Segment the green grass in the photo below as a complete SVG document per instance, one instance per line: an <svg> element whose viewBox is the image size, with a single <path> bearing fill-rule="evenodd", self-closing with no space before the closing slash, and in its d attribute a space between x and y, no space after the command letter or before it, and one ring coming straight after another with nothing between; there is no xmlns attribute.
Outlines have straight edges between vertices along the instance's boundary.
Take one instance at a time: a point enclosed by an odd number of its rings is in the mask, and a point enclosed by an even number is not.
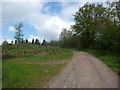
<svg viewBox="0 0 120 90"><path fill-rule="evenodd" d="M65 49L57 47L45 47L34 45L16 44L18 45L7 45L3 46L2 54L9 53L13 53L12 56L6 58L2 60L2 81L3 79L2 86L4 88L40 88L44 87L49 80L54 76L58 74L63 67L65 66L68 60L66 60L70 58L74 55L73 54L69 49ZM45 55L39 56L38 53L39 53L42 52L46 53ZM57 63L64 60L65 61L67 61L64 63ZM58 64L54 64L51 62L58 62L56 63ZM27 63L22 63L24 62L29 62ZM44 64L40 64L43 63L44 61ZM22 52L24 51L25 53ZM19 55L18 53L19 51ZM33 63L34 62L36 63ZM47 64L48 63L50 64Z"/></svg>
<svg viewBox="0 0 120 90"><path fill-rule="evenodd" d="M120 69L119 71L120 66L120 62L119 64L120 60L120 56L118 55L119 54L114 52L102 50L90 49L80 49L78 50L84 51L90 53L94 55L104 62L107 64L105 65L107 65L116 72L120 75Z"/></svg>
<svg viewBox="0 0 120 90"><path fill-rule="evenodd" d="M6 64L8 65L3 65L3 88L35 88L40 87L42 88L45 84L47 82L61 70L64 65L64 64L55 65L47 66L49 65L45 65L29 64Z"/></svg>

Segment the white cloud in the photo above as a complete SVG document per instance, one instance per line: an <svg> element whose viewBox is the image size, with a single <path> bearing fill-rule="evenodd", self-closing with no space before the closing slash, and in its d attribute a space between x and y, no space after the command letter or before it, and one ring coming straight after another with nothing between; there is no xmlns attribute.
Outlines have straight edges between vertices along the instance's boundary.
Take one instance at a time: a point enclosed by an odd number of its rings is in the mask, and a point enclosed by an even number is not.
<svg viewBox="0 0 120 90"><path fill-rule="evenodd" d="M84 2L73 3L63 2L65 3L61 3L62 11L61 12L61 16L63 19L68 21L72 18L74 18L73 15L73 13L74 15L76 11L77 12L79 8L79 6L82 6L86 3Z"/></svg>
<svg viewBox="0 0 120 90"><path fill-rule="evenodd" d="M62 31L62 28L66 28L68 29L71 27L69 26L75 23L69 19L73 18L72 15L73 12L79 8L76 7L80 5L81 4L77 4L77 6L75 5L71 5L69 6L68 2L66 7L65 3L61 3L63 4L65 5L62 5L62 10L63 8L62 12L59 13L59 15L54 15L54 16L47 13L48 14L44 14L41 12L37 13L39 12L34 12L30 14L27 15L26 18L29 23L38 31L40 35L49 41L52 40L57 40L61 31ZM45 10L49 10L50 7L47 7L47 9L42 9ZM69 13L67 14L64 13Z"/></svg>
<svg viewBox="0 0 120 90"><path fill-rule="evenodd" d="M100 1L106 2L108 0L28 0L30 1L26 0L2 0L2 2L102 2ZM119 1L117 0L109 0L110 2L115 1Z"/></svg>
<svg viewBox="0 0 120 90"><path fill-rule="evenodd" d="M2 0L2 2L39 2L43 0L28 0L30 1L26 0L27 1L23 0Z"/></svg>
<svg viewBox="0 0 120 90"><path fill-rule="evenodd" d="M57 40L60 33L62 29L62 28L66 28L69 29L71 24L73 24L73 22L67 22L56 16L51 16L50 18L45 20L45 22L41 25L34 25L34 26L38 31L39 33L43 35L43 37L45 37L48 41L53 40Z"/></svg>
<svg viewBox="0 0 120 90"><path fill-rule="evenodd" d="M8 29L8 30L12 32L16 32L16 30L13 26L9 26Z"/></svg>
<svg viewBox="0 0 120 90"><path fill-rule="evenodd" d="M7 39L5 40L9 43L11 43L12 40L11 39Z"/></svg>
<svg viewBox="0 0 120 90"><path fill-rule="evenodd" d="M0 44L1 46L2 42L6 40L8 43L11 43L12 39L9 38L5 36L2 36L0 33Z"/></svg>
<svg viewBox="0 0 120 90"><path fill-rule="evenodd" d="M41 11L42 5L41 3L33 2L34 3L28 2L30 3L24 2L5 2L3 3L2 4L2 9L3 7L2 14L3 20L3 24L6 23L10 22L23 21L25 20L26 16L34 12L39 12L40 9Z"/></svg>
<svg viewBox="0 0 120 90"><path fill-rule="evenodd" d="M0 3L0 31L1 29L0 34L2 34L2 3ZM1 38L1 37L0 36L0 38Z"/></svg>

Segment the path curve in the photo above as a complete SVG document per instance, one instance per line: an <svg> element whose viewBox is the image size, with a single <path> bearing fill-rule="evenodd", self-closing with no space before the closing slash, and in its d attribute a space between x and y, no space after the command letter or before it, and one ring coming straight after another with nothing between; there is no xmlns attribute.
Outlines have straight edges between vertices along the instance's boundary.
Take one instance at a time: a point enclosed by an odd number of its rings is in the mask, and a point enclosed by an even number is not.
<svg viewBox="0 0 120 90"><path fill-rule="evenodd" d="M118 88L118 75L114 72L101 61L92 55L84 52L74 51L74 55L72 59L71 60L61 72L61 73L52 80L49 82L47 87L52 88Z"/></svg>

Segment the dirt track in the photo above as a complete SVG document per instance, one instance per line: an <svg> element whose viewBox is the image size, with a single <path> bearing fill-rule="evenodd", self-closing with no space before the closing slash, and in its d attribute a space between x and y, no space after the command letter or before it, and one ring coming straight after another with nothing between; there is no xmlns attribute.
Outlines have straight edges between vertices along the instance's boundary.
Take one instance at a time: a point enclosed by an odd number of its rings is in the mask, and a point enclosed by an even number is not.
<svg viewBox="0 0 120 90"><path fill-rule="evenodd" d="M72 59L67 65L61 72L60 75L59 75L49 82L48 87L51 88L117 88L118 86L118 75L109 68L102 62L98 59L90 54L84 52L80 52L76 51L74 53L74 57Z"/></svg>

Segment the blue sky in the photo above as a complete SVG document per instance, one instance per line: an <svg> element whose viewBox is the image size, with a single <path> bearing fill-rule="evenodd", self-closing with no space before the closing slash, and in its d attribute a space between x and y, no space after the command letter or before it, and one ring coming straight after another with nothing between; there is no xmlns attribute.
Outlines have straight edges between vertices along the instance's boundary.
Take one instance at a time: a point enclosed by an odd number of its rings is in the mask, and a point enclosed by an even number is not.
<svg viewBox="0 0 120 90"><path fill-rule="evenodd" d="M48 41L54 40L58 40L60 32L62 31L62 28L66 28L69 29L71 24L72 26L74 23L74 18L72 14L73 14L78 10L79 6L83 6L85 2L49 2L40 2L39 0L30 2L24 2L24 0L22 0L22 2L19 0L18 1L20 2L15 2L15 0L11 0L13 2L10 2L10 0L8 0L5 3L5 0L2 3L2 38L4 38L0 40L0 44L4 39L8 40L8 42L11 42L11 40L14 40L15 31L14 26L18 23L22 21L24 25L24 27L22 28L24 36L23 38L26 39L26 38L30 41L31 41L33 37L34 39L38 38L41 42L44 38L45 39ZM100 0L95 0L97 1L101 2L100 1ZM90 2L90 0L86 0L89 2ZM94 3L96 1L94 0L93 0Z"/></svg>

